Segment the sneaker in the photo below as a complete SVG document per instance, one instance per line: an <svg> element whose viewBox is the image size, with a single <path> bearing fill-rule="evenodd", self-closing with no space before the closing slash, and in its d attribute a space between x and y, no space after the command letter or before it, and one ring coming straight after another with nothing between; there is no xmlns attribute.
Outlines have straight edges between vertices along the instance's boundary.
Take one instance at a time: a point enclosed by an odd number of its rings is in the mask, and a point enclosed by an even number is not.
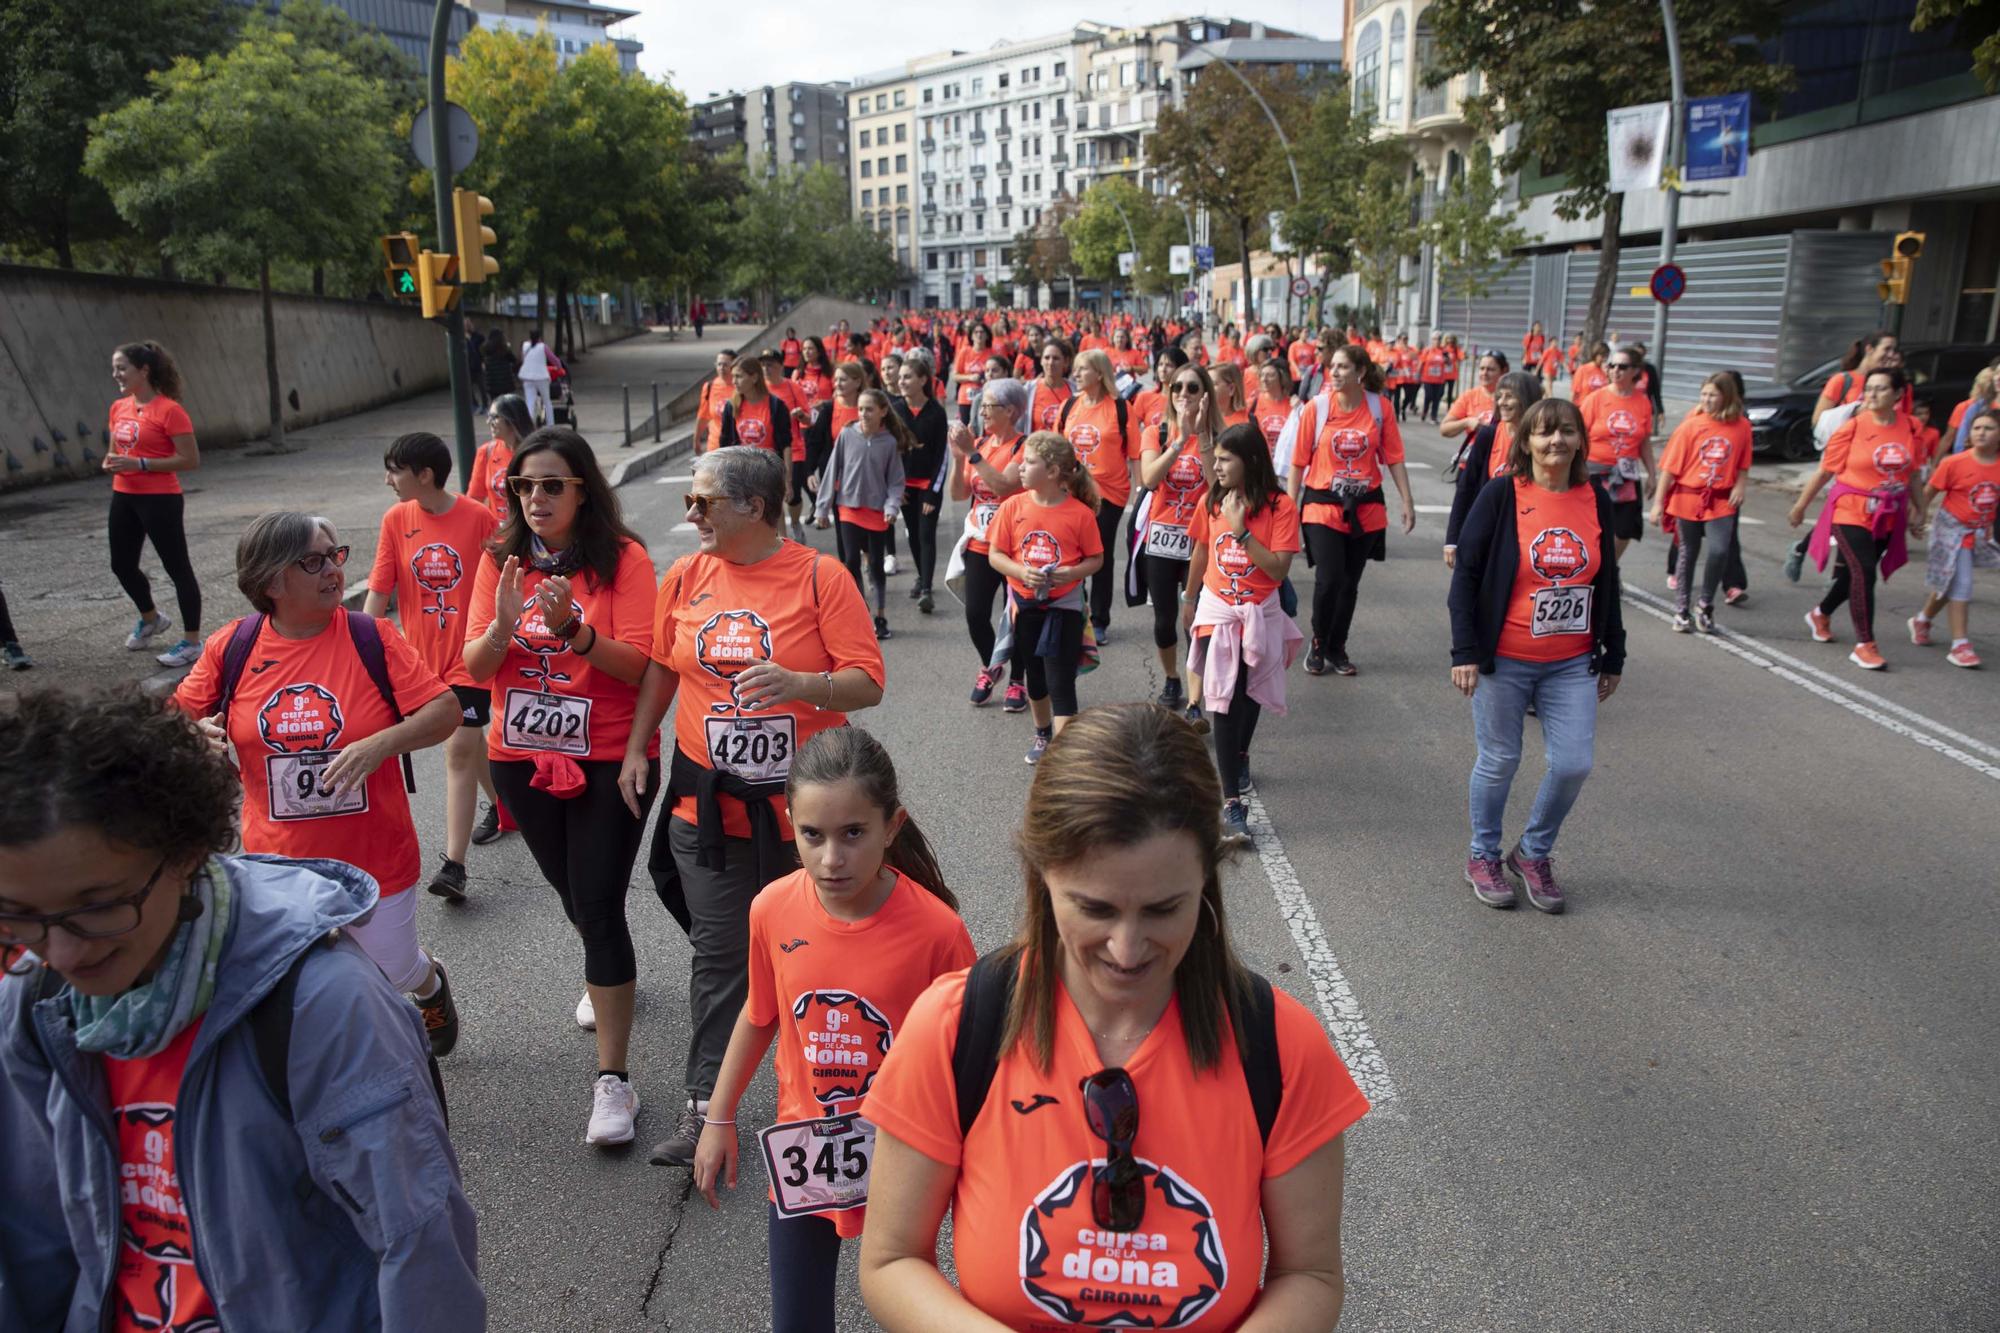
<svg viewBox="0 0 2000 1333"><path fill-rule="evenodd" d="M1250 841L1246 805L1241 799L1231 799L1225 802L1222 814L1222 826L1225 839L1240 842Z"/></svg>
<svg viewBox="0 0 2000 1333"><path fill-rule="evenodd" d="M472 832L471 841L474 845L487 845L499 839L502 835L498 807L491 803L484 805L481 815Z"/></svg>
<svg viewBox="0 0 2000 1333"><path fill-rule="evenodd" d="M693 1100L689 1098L678 1118L673 1134L655 1146L649 1159L653 1165L690 1167L705 1125L705 1116L696 1106Z"/></svg>
<svg viewBox="0 0 2000 1333"><path fill-rule="evenodd" d="M1327 674L1329 670L1328 662L1323 654L1318 641L1314 640L1302 666L1307 675L1320 676Z"/></svg>
<svg viewBox="0 0 2000 1333"><path fill-rule="evenodd" d="M191 667L200 659L202 652L202 645L193 639L184 637L164 653L156 655L156 661L162 665L171 668Z"/></svg>
<svg viewBox="0 0 2000 1333"><path fill-rule="evenodd" d="M595 1031L597 1024L593 1001L587 988L583 993L576 1007L574 1015L577 1026L585 1031Z"/></svg>
<svg viewBox="0 0 2000 1333"><path fill-rule="evenodd" d="M414 1000L421 1014L433 1057L441 1058L449 1054L456 1044L460 1030L459 1016L452 994L448 977L442 965L433 958L432 962L438 978L438 988L430 998Z"/></svg>
<svg viewBox="0 0 2000 1333"><path fill-rule="evenodd" d="M1518 846L1505 857L1505 868L1520 879L1530 904L1544 913L1559 914L1564 910L1565 897L1553 874L1552 859L1530 860L1521 857Z"/></svg>
<svg viewBox="0 0 2000 1333"><path fill-rule="evenodd" d="M1514 908L1518 901L1517 892L1503 872L1502 863L1496 859L1473 857L1467 860L1464 872L1464 879L1480 902L1494 908Z"/></svg>
<svg viewBox="0 0 2000 1333"><path fill-rule="evenodd" d="M1029 701L1025 686L1022 682L1016 681L1008 684L1004 692L1003 701L1003 712L1010 714L1018 714L1028 711Z"/></svg>
<svg viewBox="0 0 2000 1333"><path fill-rule="evenodd" d="M1694 620L1696 629L1702 634L1711 635L1716 632L1716 627L1712 605L1704 605L1698 604L1695 610Z"/></svg>
<svg viewBox="0 0 2000 1333"><path fill-rule="evenodd" d="M442 859L441 867L427 887L428 892L451 903L461 903L465 900L467 879L466 868L462 863L446 857Z"/></svg>
<svg viewBox="0 0 2000 1333"><path fill-rule="evenodd" d="M1094 635L1097 646L1101 648L1109 645L1110 639L1108 624L1094 626Z"/></svg>
<svg viewBox="0 0 2000 1333"><path fill-rule="evenodd" d="M1191 703L1186 706L1183 715L1185 721L1199 734L1207 734L1210 729L1210 725L1203 715L1200 705L1196 703Z"/></svg>
<svg viewBox="0 0 2000 1333"><path fill-rule="evenodd" d="M1974 650L1970 642L1962 642L1951 648L1946 657L1947 661L1952 665L1963 668L1977 668L1981 666L1981 660Z"/></svg>
<svg viewBox="0 0 2000 1333"><path fill-rule="evenodd" d="M1834 641L1830 618L1816 607L1807 611L1804 616L1814 641L1822 643L1830 643Z"/></svg>
<svg viewBox="0 0 2000 1333"><path fill-rule="evenodd" d="M925 590L919 585L913 584L906 595L909 600L917 600L925 595Z"/></svg>
<svg viewBox="0 0 2000 1333"><path fill-rule="evenodd" d="M125 642L125 648L129 651L143 650L153 638L171 629L172 621L163 614L158 614L150 621L143 616L139 618Z"/></svg>
<svg viewBox="0 0 2000 1333"><path fill-rule="evenodd" d="M807 541L806 533L802 521L795 519L790 522L792 539L797 542L803 544Z"/></svg>
<svg viewBox="0 0 2000 1333"><path fill-rule="evenodd" d="M874 619L874 628L875 638L879 641L886 641L893 638L893 632L889 627L884 617L877 615Z"/></svg>
<svg viewBox="0 0 2000 1333"><path fill-rule="evenodd" d="M1666 585L1669 592L1678 592L1679 583L1678 576L1670 572L1666 577Z"/></svg>
<svg viewBox="0 0 2000 1333"><path fill-rule="evenodd" d="M614 1074L602 1074L594 1081L591 1113L585 1139L586 1144L596 1146L630 1143L634 1136L634 1120L640 1103L631 1082Z"/></svg>
<svg viewBox="0 0 2000 1333"><path fill-rule="evenodd" d="M1676 612L1672 619L1672 628L1674 632L1684 634L1691 633L1693 628L1693 622L1687 614Z"/></svg>
<svg viewBox="0 0 2000 1333"><path fill-rule="evenodd" d="M892 554L885 556L884 565L884 574L892 576L898 573L898 567L896 557Z"/></svg>
<svg viewBox="0 0 2000 1333"><path fill-rule="evenodd" d="M1737 587L1725 589L1725 603L1733 607L1747 605L1748 595L1747 589Z"/></svg>
<svg viewBox="0 0 2000 1333"><path fill-rule="evenodd" d="M929 615L934 612L935 600L931 589L925 587L918 601L918 609L922 614Z"/></svg>
<svg viewBox="0 0 2000 1333"><path fill-rule="evenodd" d="M1803 567L1807 552L1807 542L1802 538L1793 545L1784 563L1783 570L1785 578L1790 582L1798 583L1802 577Z"/></svg>
<svg viewBox="0 0 2000 1333"><path fill-rule="evenodd" d="M1171 677L1166 682L1158 698L1158 707L1179 713L1187 704L1183 682L1177 677Z"/></svg>
<svg viewBox="0 0 2000 1333"><path fill-rule="evenodd" d="M1345 677L1352 677L1358 675L1358 669L1355 665L1343 652L1335 655L1331 661L1331 669L1334 674Z"/></svg>
<svg viewBox="0 0 2000 1333"><path fill-rule="evenodd" d="M993 668L982 668L977 674L974 685L970 693L970 702L976 706L983 705L989 701L996 683L998 674Z"/></svg>
<svg viewBox="0 0 2000 1333"><path fill-rule="evenodd" d="M1030 748L1024 757L1024 762L1031 766L1037 765L1050 743L1051 737L1038 732L1035 736Z"/></svg>
<svg viewBox="0 0 2000 1333"><path fill-rule="evenodd" d="M1849 656L1854 664L1866 670L1882 670L1886 668L1886 662L1873 642L1857 643Z"/></svg>
<svg viewBox="0 0 2000 1333"><path fill-rule="evenodd" d="M1918 616L1912 616L1907 622L1911 643L1917 646L1929 646L1931 642L1931 621Z"/></svg>
<svg viewBox="0 0 2000 1333"><path fill-rule="evenodd" d="M0 645L0 663L4 663L7 669L15 671L23 671L33 668L34 663L17 642L8 641Z"/></svg>

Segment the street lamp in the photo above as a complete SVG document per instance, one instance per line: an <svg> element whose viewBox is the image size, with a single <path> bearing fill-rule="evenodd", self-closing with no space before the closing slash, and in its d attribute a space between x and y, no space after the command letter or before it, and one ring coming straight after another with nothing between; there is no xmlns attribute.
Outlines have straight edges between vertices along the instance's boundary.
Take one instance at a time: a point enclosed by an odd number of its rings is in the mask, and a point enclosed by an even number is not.
<svg viewBox="0 0 2000 1333"><path fill-rule="evenodd" d="M1267 117L1284 151L1297 202L1303 204L1303 194L1298 171L1289 140L1272 108L1256 87L1234 63L1218 53L1207 43L1180 37L1169 38L1175 45L1202 51L1232 74L1250 94Z"/></svg>
<svg viewBox="0 0 2000 1333"><path fill-rule="evenodd" d="M1673 0L1660 0L1670 75L1671 97L1666 159L1668 176L1661 250L1659 260L1661 266L1672 264L1675 258L1681 181L1680 176L1685 154L1683 124L1686 106L1676 15ZM1666 366L1665 343L1669 312L1668 303L1656 299L1655 304L1650 352L1653 363L1663 378Z"/></svg>

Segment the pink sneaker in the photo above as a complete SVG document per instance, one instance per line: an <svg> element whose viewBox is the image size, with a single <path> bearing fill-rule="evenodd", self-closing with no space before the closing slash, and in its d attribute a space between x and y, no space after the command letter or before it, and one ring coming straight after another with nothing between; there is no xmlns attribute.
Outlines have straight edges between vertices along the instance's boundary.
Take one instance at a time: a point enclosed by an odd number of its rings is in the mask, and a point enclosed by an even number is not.
<svg viewBox="0 0 2000 1333"><path fill-rule="evenodd" d="M1482 904L1497 908L1513 908L1517 902L1516 890L1506 877L1500 861L1474 857L1467 860L1464 875L1465 881Z"/></svg>
<svg viewBox="0 0 2000 1333"><path fill-rule="evenodd" d="M1911 643L1917 646L1929 646L1931 642L1931 621L1913 615L1907 622Z"/></svg>
<svg viewBox="0 0 2000 1333"><path fill-rule="evenodd" d="M1012 715L1027 711L1029 703L1025 685L1020 682L1013 682L1006 687L1003 700L1003 711Z"/></svg>
<svg viewBox="0 0 2000 1333"><path fill-rule="evenodd" d="M1977 668L1981 666L1981 661L1969 641L1953 646L1945 659L1954 666L1965 668Z"/></svg>
<svg viewBox="0 0 2000 1333"><path fill-rule="evenodd" d="M1816 642L1829 643L1834 641L1830 618L1815 607L1805 613L1804 618L1809 627L1812 637Z"/></svg>
<svg viewBox="0 0 2000 1333"><path fill-rule="evenodd" d="M1504 863L1506 869L1520 879L1530 904L1540 911L1551 914L1562 914L1566 904L1565 896L1553 873L1552 859L1530 860L1522 857L1517 846L1506 855Z"/></svg>
<svg viewBox="0 0 2000 1333"><path fill-rule="evenodd" d="M999 673L991 668L982 668L977 675L969 698L974 706L984 705L990 698Z"/></svg>

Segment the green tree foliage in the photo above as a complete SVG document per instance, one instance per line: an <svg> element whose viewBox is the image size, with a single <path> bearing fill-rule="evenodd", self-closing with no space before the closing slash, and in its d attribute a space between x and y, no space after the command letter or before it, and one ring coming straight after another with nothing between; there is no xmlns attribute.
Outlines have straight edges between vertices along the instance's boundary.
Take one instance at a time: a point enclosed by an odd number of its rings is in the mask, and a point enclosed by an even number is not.
<svg viewBox="0 0 2000 1333"><path fill-rule="evenodd" d="M255 16L231 50L198 60L184 57L150 78L150 93L94 120L85 154L84 172L104 188L123 219L162 238L164 251L193 268L258 272L263 301L272 445L284 446L271 299L271 268L275 262L318 263L338 258L364 243L387 208L396 172L385 88L330 52L309 46Z"/></svg>
<svg viewBox="0 0 2000 1333"><path fill-rule="evenodd" d="M767 309L775 309L778 300L819 290L856 298L893 286L900 272L886 238L848 217L848 188L844 177L826 165L803 168L782 166L768 175L755 166L747 174L747 186L737 200L729 233L729 277L734 287L757 294Z"/></svg>
<svg viewBox="0 0 2000 1333"><path fill-rule="evenodd" d="M1356 110L1344 78L1323 89L1313 101L1293 144L1302 177L1304 201L1286 209L1280 233L1299 252L1317 259L1322 276L1320 298L1323 302L1326 282L1358 269L1357 244L1367 235L1372 253L1406 253L1410 229L1406 219L1398 224L1406 194L1400 183L1410 175L1412 156L1401 139L1374 137L1372 116L1367 109ZM1388 197L1370 193L1370 180L1390 182ZM1375 289L1377 297L1388 297L1394 287Z"/></svg>
<svg viewBox="0 0 2000 1333"><path fill-rule="evenodd" d="M1602 218L1600 265L1584 332L1586 343L1601 336L1615 286L1623 196L1609 192L1605 113L1619 107L1668 99L1670 90L1661 13L1652 5L1607 6L1587 0L1437 0L1427 11L1435 42L1425 82L1434 87L1453 75L1479 71L1484 81L1482 94L1466 100L1465 115L1475 129L1488 134L1518 126L1514 146L1500 158L1500 169L1513 174L1533 164L1564 179L1555 212L1565 219ZM1768 97L1791 85L1790 67L1767 65L1753 40L1776 32L1782 0L1707 0L1678 8L1685 91L1690 96L1746 91Z"/></svg>
<svg viewBox="0 0 2000 1333"><path fill-rule="evenodd" d="M0 0L0 183L0 244L28 255L47 255L63 268L73 268L77 245L118 239L125 230L104 189L82 172L89 127L96 117L147 91L147 72L168 67L178 56L207 56L232 42L243 9L225 0Z"/></svg>
<svg viewBox="0 0 2000 1333"><path fill-rule="evenodd" d="M1035 225L1017 233L1010 247L1014 282L1028 287L1045 286L1053 287L1062 282L1073 284L1079 272L1066 226L1080 211L1077 199L1063 194L1042 211Z"/></svg>
<svg viewBox="0 0 2000 1333"><path fill-rule="evenodd" d="M1496 175L1491 150L1483 143L1475 145L1465 170L1447 186L1437 204L1428 228L1428 238L1438 255L1439 269L1452 294L1468 302L1489 295L1500 279L1524 262L1517 252L1534 239L1516 220L1525 206L1508 199Z"/></svg>
<svg viewBox="0 0 2000 1333"><path fill-rule="evenodd" d="M1955 25L1954 38L1973 53L1975 71L1989 93L2000 92L2000 0L1918 0L1912 28L1919 32L1950 21Z"/></svg>
<svg viewBox="0 0 2000 1333"><path fill-rule="evenodd" d="M1162 293L1176 284L1168 270L1171 244L1185 240L1184 222L1176 202L1148 194L1120 175L1095 181L1077 202L1076 211L1061 224L1079 275L1117 282L1139 292ZM1119 273L1119 255L1135 249L1138 259L1130 277Z"/></svg>
<svg viewBox="0 0 2000 1333"><path fill-rule="evenodd" d="M1420 253L1425 233L1419 221L1419 187L1406 166L1386 159L1369 163L1360 180L1353 206L1354 229L1351 245L1355 270L1377 303L1377 318L1369 323L1379 322L1381 310L1401 288L1401 262Z"/></svg>

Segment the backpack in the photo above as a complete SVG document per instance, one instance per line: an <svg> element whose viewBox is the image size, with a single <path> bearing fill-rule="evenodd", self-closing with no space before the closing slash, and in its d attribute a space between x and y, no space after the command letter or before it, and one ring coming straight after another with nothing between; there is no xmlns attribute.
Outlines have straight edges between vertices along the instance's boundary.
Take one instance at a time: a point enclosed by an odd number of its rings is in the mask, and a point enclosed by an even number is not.
<svg viewBox="0 0 2000 1333"><path fill-rule="evenodd" d="M1018 955L1003 950L980 957L968 974L952 1059L961 1139L967 1134L987 1099L1000 1056L1000 1040L1014 992ZM1277 1040L1274 996L1270 981L1253 972L1250 1002L1243 1014L1244 1044L1239 1053L1244 1077L1256 1116L1261 1141L1268 1144L1283 1098L1283 1079Z"/></svg>
<svg viewBox="0 0 2000 1333"><path fill-rule="evenodd" d="M1114 393L1111 397L1115 405L1119 433L1122 439L1128 432L1128 401ZM1066 425L1072 406L1079 401L1081 395L1073 394L1063 405L1059 414L1057 428L1058 433L1066 431Z"/></svg>
<svg viewBox="0 0 2000 1333"><path fill-rule="evenodd" d="M378 623L375 618L362 613L349 612L347 618L350 637L368 675L398 724L405 720L394 694ZM261 612L244 618L238 622L225 648L220 677L220 692L216 711L226 716L256 641L267 619ZM408 752L400 756L406 791L416 792L412 761Z"/></svg>
<svg viewBox="0 0 2000 1333"><path fill-rule="evenodd" d="M1309 405L1313 412L1313 426L1309 433L1316 445L1317 427L1328 419L1331 409L1331 391L1322 391L1312 398ZM1385 419L1382 395L1369 391L1364 391L1364 397L1379 433L1381 433Z"/></svg>

